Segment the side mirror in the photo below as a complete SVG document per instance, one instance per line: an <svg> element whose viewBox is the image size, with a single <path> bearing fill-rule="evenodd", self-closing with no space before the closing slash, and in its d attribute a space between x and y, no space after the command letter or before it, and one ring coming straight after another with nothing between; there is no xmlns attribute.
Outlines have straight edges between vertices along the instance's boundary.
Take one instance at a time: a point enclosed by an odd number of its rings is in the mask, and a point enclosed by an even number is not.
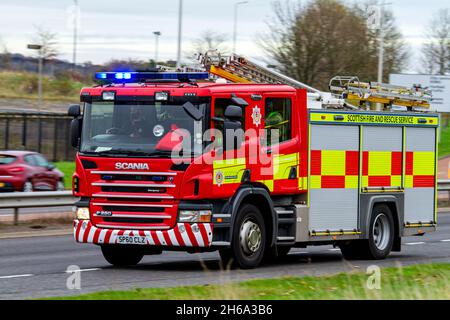
<svg viewBox="0 0 450 320"><path fill-rule="evenodd" d="M231 105L225 109L225 110L224 114L225 118L230 120L233 121L239 121L242 117L243 115L242 108L237 106Z"/></svg>
<svg viewBox="0 0 450 320"><path fill-rule="evenodd" d="M74 105L70 105L68 109L68 115L74 118L76 118L80 116L81 114L81 109L79 104L72 104Z"/></svg>
<svg viewBox="0 0 450 320"><path fill-rule="evenodd" d="M48 170L51 171L55 169L56 167L54 164L50 163L49 163L47 167Z"/></svg>
<svg viewBox="0 0 450 320"><path fill-rule="evenodd" d="M76 150L79 146L79 142L81 135L81 120L79 119L74 119L71 121L70 130L70 140L72 147L76 148Z"/></svg>

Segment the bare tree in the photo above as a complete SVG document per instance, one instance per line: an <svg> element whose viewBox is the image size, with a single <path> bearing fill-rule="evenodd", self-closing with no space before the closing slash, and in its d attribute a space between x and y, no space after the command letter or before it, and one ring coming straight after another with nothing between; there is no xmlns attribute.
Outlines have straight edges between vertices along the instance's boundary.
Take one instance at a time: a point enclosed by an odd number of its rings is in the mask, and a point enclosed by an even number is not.
<svg viewBox="0 0 450 320"><path fill-rule="evenodd" d="M44 61L50 61L56 58L59 54L57 38L57 34L50 31L41 26L35 26L36 30L36 33L33 39L34 42L42 46L42 48L39 53Z"/></svg>
<svg viewBox="0 0 450 320"><path fill-rule="evenodd" d="M270 32L259 36L258 42L281 72L308 84L323 89L327 87L329 79L336 75L358 75L364 80L373 80L377 72L377 45L376 34L372 34L367 25L367 20L363 9L359 7L351 7L338 0L314 0L303 5L298 2L287 2L276 1L273 8L275 15L272 21L268 23ZM386 74L392 70L398 69L405 58L403 54L399 56L399 40L401 36L395 29L393 17L391 16L385 25L387 29L386 44Z"/></svg>
<svg viewBox="0 0 450 320"><path fill-rule="evenodd" d="M427 73L444 75L450 72L450 9L441 9L434 15L429 24L426 34L427 40L422 49L423 61Z"/></svg>
<svg viewBox="0 0 450 320"><path fill-rule="evenodd" d="M193 40L192 45L193 51L189 54L191 58L196 54L205 52L209 50L213 50L217 49L221 51L221 53L225 54L229 52L229 48L227 47L226 42L228 38L226 34L220 33L213 30L206 30L201 33L199 37Z"/></svg>

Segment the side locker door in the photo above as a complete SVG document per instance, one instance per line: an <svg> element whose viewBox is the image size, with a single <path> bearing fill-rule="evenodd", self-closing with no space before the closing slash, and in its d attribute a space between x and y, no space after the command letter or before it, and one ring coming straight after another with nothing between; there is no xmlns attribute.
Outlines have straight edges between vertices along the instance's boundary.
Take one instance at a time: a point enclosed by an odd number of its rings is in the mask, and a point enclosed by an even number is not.
<svg viewBox="0 0 450 320"><path fill-rule="evenodd" d="M431 128L406 127L406 161L405 184L405 215L404 220L406 224L412 224L435 223L435 208L436 158L436 128Z"/></svg>
<svg viewBox="0 0 450 320"><path fill-rule="evenodd" d="M312 124L310 131L310 206L310 215L309 228L312 234L324 232L352 232L358 229L359 169L360 131L358 126Z"/></svg>
<svg viewBox="0 0 450 320"><path fill-rule="evenodd" d="M363 192L369 190L378 190L384 188L394 190L401 190L402 186L403 148L403 127L363 126L363 152L362 185Z"/></svg>

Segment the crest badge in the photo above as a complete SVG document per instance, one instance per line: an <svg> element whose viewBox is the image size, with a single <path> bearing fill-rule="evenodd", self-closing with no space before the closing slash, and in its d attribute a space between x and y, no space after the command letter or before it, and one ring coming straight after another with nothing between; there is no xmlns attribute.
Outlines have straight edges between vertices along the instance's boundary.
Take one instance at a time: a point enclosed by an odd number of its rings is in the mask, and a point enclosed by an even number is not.
<svg viewBox="0 0 450 320"><path fill-rule="evenodd" d="M214 177L216 184L220 187L223 183L224 179L224 175L223 175L222 171L218 170L215 174L215 177Z"/></svg>
<svg viewBox="0 0 450 320"><path fill-rule="evenodd" d="M257 106L255 106L252 110L252 114L251 116L253 120L253 124L256 126L258 126L262 123L261 122L262 117L260 108Z"/></svg>

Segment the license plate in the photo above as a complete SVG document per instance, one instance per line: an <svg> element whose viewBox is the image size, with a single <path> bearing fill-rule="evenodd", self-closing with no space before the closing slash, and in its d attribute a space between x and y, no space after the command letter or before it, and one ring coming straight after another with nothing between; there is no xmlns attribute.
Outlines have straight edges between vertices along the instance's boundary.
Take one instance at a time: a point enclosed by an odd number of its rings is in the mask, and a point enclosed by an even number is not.
<svg viewBox="0 0 450 320"><path fill-rule="evenodd" d="M119 244L139 245L143 245L147 244L146 238L145 237L137 236L118 236L117 239L116 243Z"/></svg>
<svg viewBox="0 0 450 320"><path fill-rule="evenodd" d="M0 182L0 188L5 187L5 183Z"/></svg>

